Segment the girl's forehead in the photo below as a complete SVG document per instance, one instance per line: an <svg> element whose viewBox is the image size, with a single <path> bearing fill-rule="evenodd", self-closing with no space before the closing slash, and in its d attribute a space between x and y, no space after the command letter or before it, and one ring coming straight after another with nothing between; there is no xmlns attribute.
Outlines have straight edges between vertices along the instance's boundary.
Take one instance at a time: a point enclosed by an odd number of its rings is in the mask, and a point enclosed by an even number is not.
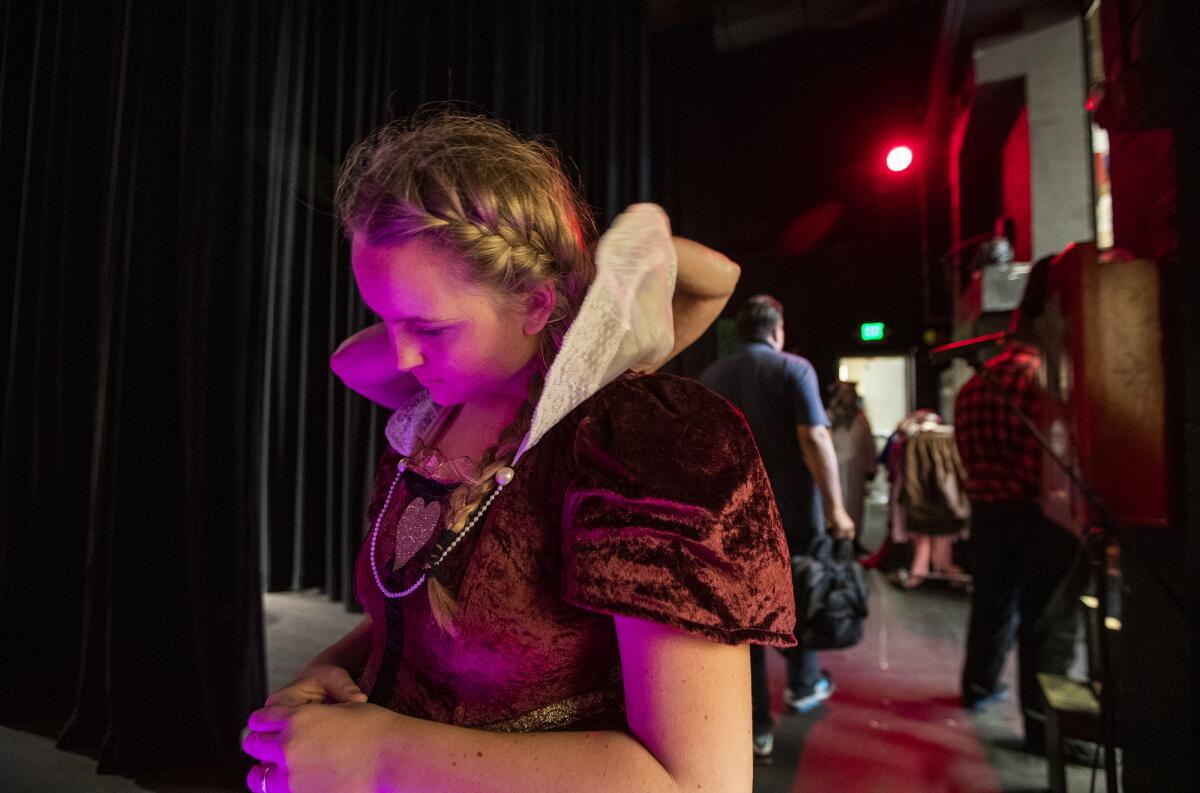
<svg viewBox="0 0 1200 793"><path fill-rule="evenodd" d="M421 269L429 272L444 271L447 277L463 280L468 273L468 265L455 251L428 237L417 237L401 242L372 243L363 235L356 233L352 238L352 261L356 269Z"/></svg>
<svg viewBox="0 0 1200 793"><path fill-rule="evenodd" d="M389 319L428 318L433 314L457 311L461 307L476 303L481 299L495 298L491 289L469 277L469 267L457 253L427 238L420 237L399 243L372 244L357 233L352 240L352 259L355 276L364 299L375 312Z"/></svg>

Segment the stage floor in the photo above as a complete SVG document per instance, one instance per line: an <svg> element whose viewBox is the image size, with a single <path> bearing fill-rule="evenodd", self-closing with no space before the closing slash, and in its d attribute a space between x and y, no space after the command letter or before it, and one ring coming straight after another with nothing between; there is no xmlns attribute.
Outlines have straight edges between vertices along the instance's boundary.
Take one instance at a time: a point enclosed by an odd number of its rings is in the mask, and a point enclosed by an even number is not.
<svg viewBox="0 0 1200 793"><path fill-rule="evenodd" d="M849 650L822 654L822 665L831 672L838 690L825 705L807 715L782 715L783 658L770 652L773 696L779 716L773 762L756 767L754 793L1012 793L1047 789L1045 759L1018 750L1020 723L1016 702L1000 703L981 716L968 715L956 704L969 601L965 594L929 583L913 591L901 591L876 574L873 581L871 616L863 643ZM55 750L52 739L34 733L0 727L0 791L7 793L120 793L133 790L160 793L211 793L223 789L170 780L138 780L96 775L90 758ZM352 627L360 619L316 592L265 595L269 680L273 688L285 682L312 655ZM1068 766L1068 790L1087 791L1091 770ZM870 505L867 543L879 540L879 505ZM1014 659L1010 657L1005 676L1015 690Z"/></svg>

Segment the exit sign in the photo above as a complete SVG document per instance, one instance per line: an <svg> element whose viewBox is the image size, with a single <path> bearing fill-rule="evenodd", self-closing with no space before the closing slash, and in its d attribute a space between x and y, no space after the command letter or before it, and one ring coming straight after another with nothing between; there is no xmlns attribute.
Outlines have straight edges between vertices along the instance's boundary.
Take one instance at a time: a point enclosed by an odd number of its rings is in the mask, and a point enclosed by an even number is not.
<svg viewBox="0 0 1200 793"><path fill-rule="evenodd" d="M885 324L880 322L861 323L860 330L860 339L865 342L876 341L883 341L885 334Z"/></svg>

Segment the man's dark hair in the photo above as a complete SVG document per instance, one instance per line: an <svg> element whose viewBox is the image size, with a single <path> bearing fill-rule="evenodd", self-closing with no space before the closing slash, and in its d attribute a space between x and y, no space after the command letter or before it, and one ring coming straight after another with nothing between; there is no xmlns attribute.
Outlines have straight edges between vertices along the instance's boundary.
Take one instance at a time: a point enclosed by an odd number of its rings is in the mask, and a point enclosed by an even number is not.
<svg viewBox="0 0 1200 793"><path fill-rule="evenodd" d="M761 294L749 298L739 309L736 316L736 325L739 336L745 341L767 340L783 319L783 306L777 299L769 295Z"/></svg>
<svg viewBox="0 0 1200 793"><path fill-rule="evenodd" d="M1048 296L1051 271L1058 257L1056 254L1040 258L1032 267L1027 277L1022 299L1018 307L1013 313L1010 323L1010 334L1027 336L1031 330L1032 323L1044 313Z"/></svg>

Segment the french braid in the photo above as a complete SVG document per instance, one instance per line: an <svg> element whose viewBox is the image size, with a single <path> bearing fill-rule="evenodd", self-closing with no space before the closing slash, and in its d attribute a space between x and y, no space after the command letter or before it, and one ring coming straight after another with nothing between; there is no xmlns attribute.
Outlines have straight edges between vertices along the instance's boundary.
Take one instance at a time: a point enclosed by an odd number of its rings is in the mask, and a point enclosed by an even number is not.
<svg viewBox="0 0 1200 793"><path fill-rule="evenodd" d="M468 476L465 481L449 495L447 510L447 528L456 533L462 530L470 517L494 487L496 473L511 463L531 424L533 412L540 397L544 382L543 375L539 374L530 379L529 394L513 423L502 431L496 446L486 452L480 462L478 472L475 476ZM457 634L452 621L456 604L453 596L437 576L434 569L427 580L433 616L440 626L453 636Z"/></svg>
<svg viewBox="0 0 1200 793"><path fill-rule="evenodd" d="M495 121L450 111L438 111L383 126L352 149L342 167L337 193L339 216L348 235L362 234L371 244L402 243L417 237L428 237L456 252L468 271L462 274L505 295L520 296L541 285L554 284L556 304L538 342L542 374L548 370L595 274L587 242L596 232L590 211L566 176L554 149L541 141L523 139ZM542 375L531 378L529 395L513 423L502 431L496 446L485 452L477 470L449 495L446 526L457 533L493 487L495 472L510 464L530 425L543 384ZM428 590L434 616L443 628L453 633L454 597L435 576L430 576Z"/></svg>

